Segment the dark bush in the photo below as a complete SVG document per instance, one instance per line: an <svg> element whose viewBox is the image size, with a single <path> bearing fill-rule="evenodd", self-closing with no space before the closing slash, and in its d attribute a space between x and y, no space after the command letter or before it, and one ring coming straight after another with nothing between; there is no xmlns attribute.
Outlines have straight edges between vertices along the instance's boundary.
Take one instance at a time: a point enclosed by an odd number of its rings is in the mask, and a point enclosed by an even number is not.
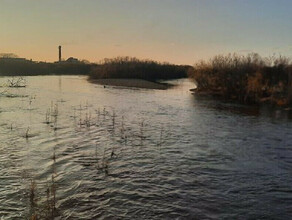
<svg viewBox="0 0 292 220"><path fill-rule="evenodd" d="M166 80L167 79L174 79L187 77L187 69L191 67L187 66L175 65L167 63L159 63L154 61L148 60L140 60L136 58L124 57L119 57L111 59L105 59L98 65L92 68L90 75L90 79L113 78L130 78L143 79L151 81L162 79Z"/></svg>

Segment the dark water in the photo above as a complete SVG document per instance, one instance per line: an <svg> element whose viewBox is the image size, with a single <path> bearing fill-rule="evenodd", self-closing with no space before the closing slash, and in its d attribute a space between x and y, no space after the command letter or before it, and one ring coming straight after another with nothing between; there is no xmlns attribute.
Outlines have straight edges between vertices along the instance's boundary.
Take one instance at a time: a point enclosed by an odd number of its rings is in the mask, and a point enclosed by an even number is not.
<svg viewBox="0 0 292 220"><path fill-rule="evenodd" d="M34 213L43 213L46 202L46 190L54 184L55 190L56 219L292 219L292 126L291 113L286 110L268 110L264 108L246 107L191 95L188 89L195 86L186 80L176 82L179 86L166 91L135 89L120 89L91 84L83 77L59 76L27 77L28 88L8 89L9 94L17 95L12 98L5 95L0 96L0 219L26 219ZM31 181L35 182L35 191L36 203L32 205L30 194ZM0 78L0 82L6 82L7 78ZM0 91L7 89L3 87Z"/></svg>

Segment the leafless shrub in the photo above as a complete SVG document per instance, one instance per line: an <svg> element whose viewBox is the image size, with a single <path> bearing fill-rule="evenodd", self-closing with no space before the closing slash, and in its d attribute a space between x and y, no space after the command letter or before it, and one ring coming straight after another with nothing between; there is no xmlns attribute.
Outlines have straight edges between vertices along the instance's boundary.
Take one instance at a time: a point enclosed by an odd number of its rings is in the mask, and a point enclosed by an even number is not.
<svg viewBox="0 0 292 220"><path fill-rule="evenodd" d="M269 97L270 100L281 99L291 100L292 95L291 86L291 61L289 58L282 56L272 56L267 58L263 58L256 53L252 53L245 56L241 56L236 54L229 54L226 56L220 55L216 56L208 61L201 61L196 64L193 69L188 72L189 77L193 78L197 85L197 92L206 92L214 95L218 95L230 99L235 99L241 102L248 103L252 102L257 103L264 99Z"/></svg>

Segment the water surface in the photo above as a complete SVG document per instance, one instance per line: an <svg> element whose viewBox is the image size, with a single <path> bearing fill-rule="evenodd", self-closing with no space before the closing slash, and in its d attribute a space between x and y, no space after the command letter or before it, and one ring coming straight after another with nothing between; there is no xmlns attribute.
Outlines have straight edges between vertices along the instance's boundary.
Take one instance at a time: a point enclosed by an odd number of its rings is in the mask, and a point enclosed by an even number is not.
<svg viewBox="0 0 292 220"><path fill-rule="evenodd" d="M226 219L292 219L292 129L291 112L284 110L269 110L262 108L242 106L194 96L188 91L195 85L187 80L174 81L178 86L165 91L108 87L88 83L85 76L37 76L26 78L28 87L24 88L11 88L6 91L14 97L4 95L0 96L0 218L5 219L24 219L32 213L30 201L30 183L35 180L38 210L46 200L46 190L53 182L56 186L56 207L60 219ZM5 83L8 78L2 77L0 83ZM8 88L0 88L0 92Z"/></svg>

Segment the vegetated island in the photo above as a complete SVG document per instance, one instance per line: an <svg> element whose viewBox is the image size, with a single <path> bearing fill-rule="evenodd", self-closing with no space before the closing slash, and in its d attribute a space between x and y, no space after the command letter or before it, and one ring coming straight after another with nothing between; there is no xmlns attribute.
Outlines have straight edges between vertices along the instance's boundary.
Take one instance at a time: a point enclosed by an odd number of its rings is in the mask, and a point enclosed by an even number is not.
<svg viewBox="0 0 292 220"><path fill-rule="evenodd" d="M241 56L236 54L222 55L216 56L208 61L202 61L196 64L193 69L189 69L188 75L195 81L197 88L192 90L195 94L206 95L210 95L247 104L255 104L266 103L279 106L292 106L292 68L291 61L289 58L281 56L277 57L273 56L267 58L263 58L256 53L252 53L245 56Z"/></svg>
<svg viewBox="0 0 292 220"><path fill-rule="evenodd" d="M90 63L87 61L80 61L75 58L70 58L66 60L52 63L42 62L36 62L23 58L19 58L13 54L10 54L0 57L0 76L22 76L45 75L87 75L90 82L106 85L144 88L157 89L166 89L170 87L170 85L159 81L173 79L186 78L188 70L192 66L181 65L177 65L166 63L161 63L150 60L140 60L136 58L126 57L119 57L111 59L105 59L98 63Z"/></svg>
<svg viewBox="0 0 292 220"><path fill-rule="evenodd" d="M119 57L111 59L105 59L98 65L94 67L89 75L89 80L93 82L105 85L133 87L156 89L168 89L171 85L164 83L159 82L165 80L177 79L182 78L186 78L188 70L192 66L181 65L177 65L166 63L160 63L155 61L149 60L142 60L132 57Z"/></svg>

